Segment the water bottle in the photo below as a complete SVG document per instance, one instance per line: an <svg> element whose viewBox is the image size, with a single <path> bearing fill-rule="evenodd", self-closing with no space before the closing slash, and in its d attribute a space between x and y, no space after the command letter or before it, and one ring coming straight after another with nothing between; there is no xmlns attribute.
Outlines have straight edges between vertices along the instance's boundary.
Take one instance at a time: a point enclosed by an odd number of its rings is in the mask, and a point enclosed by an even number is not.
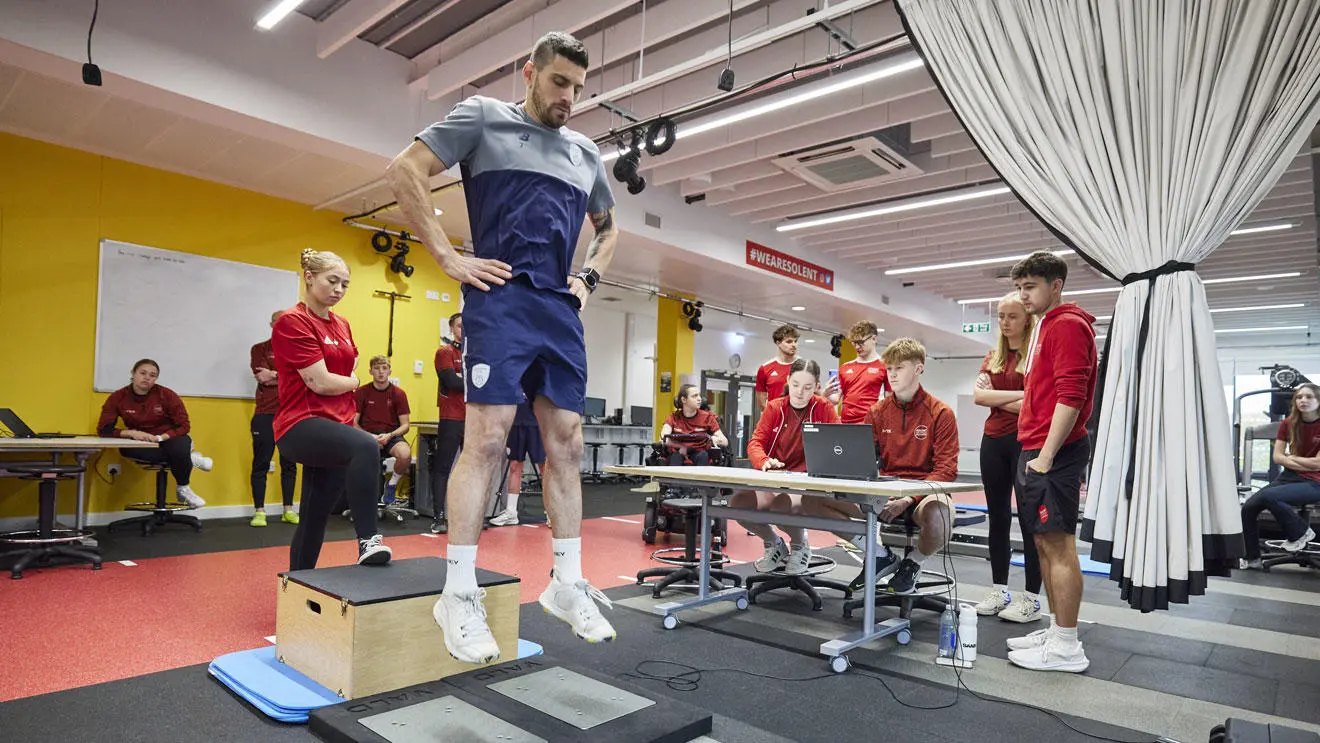
<svg viewBox="0 0 1320 743"><path fill-rule="evenodd" d="M953 605L949 604L941 616L940 623L940 640L937 657L942 658L953 658L957 648L957 641L958 627Z"/></svg>
<svg viewBox="0 0 1320 743"><path fill-rule="evenodd" d="M959 625L957 635L957 650L955 658L968 666L975 661L977 653L977 623L978 617L973 605L962 605L959 611Z"/></svg>

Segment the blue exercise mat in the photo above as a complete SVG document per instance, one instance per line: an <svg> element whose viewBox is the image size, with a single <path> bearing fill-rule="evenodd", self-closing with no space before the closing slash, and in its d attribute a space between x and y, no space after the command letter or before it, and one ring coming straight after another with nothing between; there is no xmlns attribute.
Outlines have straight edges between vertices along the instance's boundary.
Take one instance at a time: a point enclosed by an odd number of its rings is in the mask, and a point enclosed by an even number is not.
<svg viewBox="0 0 1320 743"><path fill-rule="evenodd" d="M1110 565L1108 564L1092 560L1089 555L1079 555L1079 560L1082 572L1086 574L1106 576L1110 575ZM1017 566L1024 566L1024 556L1020 553L1014 552L1011 560L1011 564Z"/></svg>
<svg viewBox="0 0 1320 743"><path fill-rule="evenodd" d="M271 718L282 722L305 723L311 710L343 702L334 692L277 660L275 646L225 654L215 659L207 669L215 678ZM517 659L543 654L543 648L535 643L519 638Z"/></svg>

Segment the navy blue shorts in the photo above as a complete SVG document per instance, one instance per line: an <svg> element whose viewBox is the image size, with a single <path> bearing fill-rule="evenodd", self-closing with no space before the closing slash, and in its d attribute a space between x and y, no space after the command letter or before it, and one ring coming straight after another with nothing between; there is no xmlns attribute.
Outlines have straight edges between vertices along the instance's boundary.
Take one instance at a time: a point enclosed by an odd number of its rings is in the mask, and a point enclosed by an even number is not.
<svg viewBox="0 0 1320 743"><path fill-rule="evenodd" d="M512 405L544 395L557 408L581 414L583 410L587 375L587 362L583 329L576 298L571 295L537 289L524 280L516 279L486 292L465 286L463 311L465 389L467 403Z"/></svg>
<svg viewBox="0 0 1320 743"><path fill-rule="evenodd" d="M545 463L546 456L540 432L539 426L533 425L512 425L507 441L508 457L510 461L522 462L529 458L537 465L541 465Z"/></svg>

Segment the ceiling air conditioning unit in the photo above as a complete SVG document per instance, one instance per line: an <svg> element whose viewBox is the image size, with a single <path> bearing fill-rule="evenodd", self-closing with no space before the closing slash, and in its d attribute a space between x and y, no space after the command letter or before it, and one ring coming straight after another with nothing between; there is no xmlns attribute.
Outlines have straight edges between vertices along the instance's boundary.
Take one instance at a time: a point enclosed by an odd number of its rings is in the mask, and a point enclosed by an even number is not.
<svg viewBox="0 0 1320 743"><path fill-rule="evenodd" d="M873 136L859 138L801 151L771 160L774 165L825 191L836 192L881 184L922 175L923 171L899 151Z"/></svg>

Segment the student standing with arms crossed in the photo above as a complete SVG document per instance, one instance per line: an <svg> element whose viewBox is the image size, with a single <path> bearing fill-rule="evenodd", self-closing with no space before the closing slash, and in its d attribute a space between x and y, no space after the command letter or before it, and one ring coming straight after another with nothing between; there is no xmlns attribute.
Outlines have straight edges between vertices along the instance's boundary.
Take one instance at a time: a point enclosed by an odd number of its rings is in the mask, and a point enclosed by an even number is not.
<svg viewBox="0 0 1320 743"><path fill-rule="evenodd" d="M1024 544L1025 592L1014 597L1007 585L1011 559L1011 530L1013 497L1021 448L1018 438L1018 416L1022 403L1027 347L1035 325L1034 317L1026 312L1019 293L1015 292L1000 300L998 307L999 336L995 348L988 352L974 385L975 404L992 409L984 426L980 452L980 464L989 520L989 546L993 586L991 592L975 607L978 614L1020 623L1036 621L1042 617L1039 595L1042 580L1035 541L1029 535L1029 526L1022 522L1032 515L1019 503L1018 516Z"/></svg>
<svg viewBox="0 0 1320 743"><path fill-rule="evenodd" d="M251 347L250 367L257 384L255 399L256 405L251 422L251 432L253 443L253 457L251 473L251 486L254 510L250 523L251 527L266 527L267 515L264 509L266 488L271 461L276 452L273 422L279 407L278 382L272 341L268 339ZM282 522L296 525L300 522L293 505L297 474L295 463L280 453L280 478L283 508ZM281 313L276 311L271 317L270 324L272 328Z"/></svg>
<svg viewBox="0 0 1320 743"><path fill-rule="evenodd" d="M403 211L445 273L463 285L467 406L463 450L451 477L446 585L433 610L450 654L464 662L487 663L500 656L490 629L474 571L488 482L507 455L505 444L521 393L532 399L547 453L546 499L553 530L551 579L538 600L545 611L570 625L575 635L590 642L613 640L615 631L596 605L610 603L582 574L580 461L583 449L581 420L586 388L586 350L580 312L612 259L618 235L613 214L614 201L598 147L588 138L565 127L585 83L589 55L580 41L567 34L554 31L539 38L522 70L527 92L521 106L476 95L458 104L443 121L426 128L390 165L386 176ZM475 257L466 257L454 250L433 210L429 177L461 164ZM585 216L596 230L579 273L572 273L572 258Z"/></svg>
<svg viewBox="0 0 1320 743"><path fill-rule="evenodd" d="M354 393L359 385L354 369L358 354L348 321L329 310L343 298L349 283L349 271L343 260L333 253L308 249L301 253L305 300L282 313L273 327L272 339L278 376L279 408L273 426L280 453L304 466L304 484L300 507L300 521L290 546L290 570L315 568L331 512L341 495L346 492L358 541L358 564L387 564L392 554L377 531L378 446L373 436L352 425L356 409Z"/></svg>
<svg viewBox="0 0 1320 743"><path fill-rule="evenodd" d="M1097 359L1092 316L1072 303L1061 302L1068 264L1050 252L1037 252L1019 262L1010 272L1025 308L1038 322L1029 345L1023 404L1018 419L1018 438L1022 448L1017 467L1019 508L1028 512L1022 523L1029 531L1023 538L1034 538L1039 555L1041 571L1051 611L1051 627L1008 641L1010 662L1027 669L1081 673L1090 665L1076 633L1083 586L1075 535L1080 505L1080 487L1089 452L1086 424L1092 413Z"/></svg>

